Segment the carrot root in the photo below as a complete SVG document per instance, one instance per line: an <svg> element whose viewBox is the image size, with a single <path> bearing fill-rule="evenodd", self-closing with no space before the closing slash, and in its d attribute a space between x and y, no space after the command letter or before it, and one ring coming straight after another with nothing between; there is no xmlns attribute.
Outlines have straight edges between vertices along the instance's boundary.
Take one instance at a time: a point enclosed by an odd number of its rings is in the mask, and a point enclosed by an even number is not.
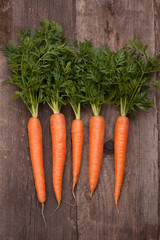
<svg viewBox="0 0 160 240"><path fill-rule="evenodd" d="M76 197L74 191L74 186L72 189L72 194L74 198L74 201Z"/></svg>
<svg viewBox="0 0 160 240"><path fill-rule="evenodd" d="M93 191L92 193L91 191L90 196L91 201L92 199Z"/></svg>
<svg viewBox="0 0 160 240"><path fill-rule="evenodd" d="M44 221L45 227L46 229L47 227L47 225L44 214L44 203L42 203L42 209L41 213Z"/></svg>
<svg viewBox="0 0 160 240"><path fill-rule="evenodd" d="M31 160L32 164L33 172L37 194L38 199L40 203L44 203L46 199L45 184L44 170L43 163L43 155L42 136L42 130L40 122L38 118L31 117L28 123L28 131L29 141Z"/></svg>
<svg viewBox="0 0 160 240"><path fill-rule="evenodd" d="M73 120L71 129L72 137L72 152L73 160L72 164L73 180L72 194L73 194L73 190L75 187L77 183L80 170L81 162L82 151L83 145L83 133L84 129L83 125L83 121L79 119L74 119L76 120ZM75 195L76 194L72 195L75 196Z"/></svg>
<svg viewBox="0 0 160 240"><path fill-rule="evenodd" d="M63 114L59 113L52 115L50 121L51 132L52 140L52 146L53 166L53 186L56 198L58 203L58 208L61 202L62 186L63 173L65 161L66 149L66 127L65 118Z"/></svg>
<svg viewBox="0 0 160 240"><path fill-rule="evenodd" d="M119 116L117 119L115 129L115 141L114 145L115 153L115 188L114 195L116 207L118 210L118 202L122 185L125 167L126 152L127 146L127 142L129 127L129 120L128 118L123 116ZM119 210L116 211L119 212Z"/></svg>
<svg viewBox="0 0 160 240"><path fill-rule="evenodd" d="M99 177L101 166L103 155L104 136L105 132L105 121L103 117L101 116L93 116L90 118L89 125L89 184L91 193L90 197L92 198L92 195L97 185Z"/></svg>
<svg viewBox="0 0 160 240"><path fill-rule="evenodd" d="M58 204L58 205L54 211L53 210L53 214L52 212L50 216L54 216L56 212L60 206L60 204Z"/></svg>
<svg viewBox="0 0 160 240"><path fill-rule="evenodd" d="M117 212L119 215L118 203L115 203Z"/></svg>

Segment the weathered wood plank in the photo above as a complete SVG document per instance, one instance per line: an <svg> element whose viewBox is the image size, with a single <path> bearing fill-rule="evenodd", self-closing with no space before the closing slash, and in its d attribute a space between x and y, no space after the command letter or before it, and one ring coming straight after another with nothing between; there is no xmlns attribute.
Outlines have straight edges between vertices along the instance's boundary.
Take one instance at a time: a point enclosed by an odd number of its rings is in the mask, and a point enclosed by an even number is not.
<svg viewBox="0 0 160 240"><path fill-rule="evenodd" d="M46 179L46 184L47 200L45 206L45 212L48 228L44 229L44 224L41 215L41 206L37 201L31 164L30 160L28 140L27 129L27 124L30 116L29 112L20 99L11 103L10 99L13 95L15 89L10 89L10 87L1 82L8 78L7 60L0 54L0 77L1 81L0 94L0 110L1 114L0 119L1 129L0 150L1 154L0 165L0 188L1 194L0 203L1 207L0 230L0 239L4 240L9 239L19 240L20 239L33 239L37 240L44 239L77 239L76 218L76 208L69 206L63 202L61 207L54 217L49 216L57 205L52 186L52 157L51 148L50 125L50 117L52 113L50 109L46 106L40 106L39 113L39 118L41 122L43 131L44 155L44 164ZM0 30L1 35L0 44L2 46L7 44L9 39L17 42L17 34L19 29L28 27L33 30L38 24L39 18L44 18L53 19L63 25L65 33L71 41L75 34L74 28L75 16L74 6L71 0L67 1L43 1L39 0L35 1L24 1L16 0L14 1L1 1L0 12L0 21L2 27ZM65 115L67 128L67 153L63 185L63 199L72 202L71 185L71 151L70 128L72 116L70 107L61 109Z"/></svg>
<svg viewBox="0 0 160 240"><path fill-rule="evenodd" d="M160 28L160 2L158 0L154 0L156 1L153 1L153 5L155 16L155 44L156 54L159 54L160 52L160 36L159 32ZM158 153L158 157L159 175L159 204L158 208L159 224L159 237L158 239L160 240L160 135L158 133L158 148L159 146ZM156 99L157 105L157 111L158 119L157 117L158 128L159 132L160 133L160 100L159 102L160 96L160 92L158 87L157 91L157 95ZM156 79L160 79L160 74L156 74Z"/></svg>
<svg viewBox="0 0 160 240"><path fill-rule="evenodd" d="M12 11L11 4L9 0L5 1L1 1L0 4L0 31L1 41L1 45L7 44L5 43L8 42L9 39L11 39L11 29L12 15Z"/></svg>
<svg viewBox="0 0 160 240"><path fill-rule="evenodd" d="M70 207L63 202L61 207L54 217L49 216L56 206L56 202L52 185L52 165L51 142L49 124L49 118L52 113L48 106L40 106L39 116L43 129L44 157L44 164L46 176L47 201L45 205L45 213L47 220L48 228L45 230L41 214L41 207L36 198L32 169L30 161L27 131L27 123L30 115L20 99L14 102L9 101L15 91L1 82L8 78L7 60L0 54L0 133L1 137L0 142L0 204L1 208L0 217L0 239L27 239L46 239L55 239L59 240L66 239L94 240L115 239L145 240L158 238L158 146L157 113L158 108L158 125L160 130L159 97L159 91L157 91L157 100L149 115L138 111L135 120L130 116L130 127L127 154L126 168L124 182L119 203L120 215L117 215L114 204L114 159L113 152L114 130L115 121L119 113L117 109L111 106L103 106L102 113L106 121L106 128L104 152L104 158L98 186L91 202L89 195L88 172L88 156L89 118L92 114L91 109L87 108L82 111L82 118L84 122L84 144L81 170L76 192L77 198L76 207ZM9 39L16 40L19 29L28 27L33 30L38 24L38 18L46 18L55 20L62 24L69 40L74 40L76 35L78 39L91 38L96 46L101 45L106 42L115 50L120 48L130 38L138 38L150 46L151 52L159 52L159 24L160 6L158 0L154 0L152 5L152 0L132 1L97 0L57 1L46 0L0 1L0 46L7 44ZM67 128L67 155L65 167L63 186L63 199L72 202L71 187L71 149L70 130L73 114L69 106L61 110L66 116ZM151 98L155 100L155 92L153 89L150 93Z"/></svg>
<svg viewBox="0 0 160 240"><path fill-rule="evenodd" d="M119 203L120 215L117 214L114 203L114 161L113 150L108 151L107 145L113 146L114 134L114 129L116 118L119 114L117 110L110 106L103 107L102 114L106 119L105 152L98 186L92 200L89 200L89 193L88 180L86 176L88 173L88 131L89 117L91 113L83 115L83 119L85 123L86 137L80 178L77 188L77 199L78 203L77 210L79 239L93 239L111 239L115 240L124 239L134 239L138 240L145 239L157 239L158 235L158 141L157 118L157 108L156 101L154 106L150 111L150 115L137 110L135 121L131 116L130 119L130 127L127 152L127 156L125 174L123 186ZM154 17L154 10L152 5L152 1L115 1L111 0L91 1L77 0L76 5L77 12L76 19L76 26L77 38L81 40L88 38L94 41L95 45L99 46L106 42L110 45L112 49L119 49L129 38L133 39L137 38L149 45L151 51L155 52ZM155 92L153 89L150 93L151 98L155 101Z"/></svg>

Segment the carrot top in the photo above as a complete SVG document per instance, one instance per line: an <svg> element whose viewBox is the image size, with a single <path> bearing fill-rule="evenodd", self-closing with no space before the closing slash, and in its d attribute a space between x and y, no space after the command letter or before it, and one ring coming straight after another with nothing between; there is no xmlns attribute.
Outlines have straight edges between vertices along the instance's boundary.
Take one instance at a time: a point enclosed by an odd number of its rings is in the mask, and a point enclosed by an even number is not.
<svg viewBox="0 0 160 240"><path fill-rule="evenodd" d="M68 100L68 101L72 108L74 112L76 119L80 119L81 105L83 101L83 98L82 100L80 93L81 95L81 90L80 81L77 81L77 79L73 79L72 77L72 80L69 79L66 84L65 90Z"/></svg>
<svg viewBox="0 0 160 240"><path fill-rule="evenodd" d="M72 48L75 52L74 56L71 60L71 67L69 72L68 73L68 78L66 82L65 90L67 97L67 101L71 106L74 112L76 119L80 119L80 117L81 105L85 103L86 101L84 98L84 79L82 79L82 74L84 74L83 65L79 58L79 53L77 47L77 42L75 42L75 46L71 45Z"/></svg>
<svg viewBox="0 0 160 240"><path fill-rule="evenodd" d="M151 82L152 73L155 72L160 71L160 65L159 56L152 56L148 49L148 46L144 46L140 41L136 40L130 40L128 45L126 45L119 51L115 53L110 56L110 62L107 68L104 65L103 70L106 76L110 78L109 86L110 90L109 98L113 104L120 107L122 116L126 116L126 115L131 113L131 112L135 113L135 108L138 107L144 111L148 112L148 110L153 104L151 100L147 96L148 90L152 85L155 86L159 85L160 81ZM108 87L108 80L105 85Z"/></svg>
<svg viewBox="0 0 160 240"><path fill-rule="evenodd" d="M72 60L71 60L74 55L74 51L66 44L64 44L57 48L57 52L55 56L53 57L52 57L51 61L48 61L48 65L46 68L46 75L44 85L44 101L48 103L49 107L50 106L54 113L59 113L62 105L65 105L67 102L66 95L66 91L65 91L68 79L69 79L69 74L71 71L71 64Z"/></svg>
<svg viewBox="0 0 160 240"><path fill-rule="evenodd" d="M46 72L45 70L48 65L48 63L53 55L56 55L57 49L63 43L64 39L61 32L62 32L61 26L52 21L50 22L45 19L40 20L42 27L35 30L35 33L31 34L30 30L21 30L18 35L19 39L19 44L16 44L10 41L10 45L0 49L8 59L10 69L13 73L8 82L12 85L16 85L20 90L16 91L14 97L11 99L16 99L21 97L23 101L31 113L33 117L37 117L38 113L38 106L41 101L42 103L43 89L43 83L46 76Z"/></svg>
<svg viewBox="0 0 160 240"><path fill-rule="evenodd" d="M103 47L103 50L99 48L94 48L94 47L91 41L85 40L85 42L76 42L75 45L78 55L78 63L76 67L77 69L77 74L81 80L80 81L81 89L81 93L83 96L83 101L87 103L91 104L92 109L95 116L99 115L101 108L102 104L106 102L106 90L103 84L104 84L104 78L105 76L102 70L101 71L101 67L103 60L102 55L103 51L104 51L109 52L109 48L106 46Z"/></svg>
<svg viewBox="0 0 160 240"><path fill-rule="evenodd" d="M37 29L36 35L37 39L36 40L40 45L38 50L43 46L44 53L38 63L40 69L38 70L42 72L43 78L42 88L43 90L43 102L46 102L50 106L54 113L59 113L62 105L66 103L66 92L65 94L66 81L68 80L71 69L71 65L73 56L74 56L75 52L69 45L65 40L65 38L62 34L62 27L56 23L48 20L44 20L44 28ZM40 64L42 59L42 65ZM39 38L41 39L39 43Z"/></svg>

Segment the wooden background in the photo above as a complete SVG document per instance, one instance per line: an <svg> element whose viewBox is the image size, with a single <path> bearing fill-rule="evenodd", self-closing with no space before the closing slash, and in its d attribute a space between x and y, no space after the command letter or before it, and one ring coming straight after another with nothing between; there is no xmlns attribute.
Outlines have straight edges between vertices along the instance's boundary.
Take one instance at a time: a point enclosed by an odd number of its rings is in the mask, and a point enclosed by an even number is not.
<svg viewBox="0 0 160 240"><path fill-rule="evenodd" d="M137 111L135 120L130 116L130 124L125 175L119 203L120 215L117 214L114 203L114 151L113 146L115 121L120 111L111 106L103 106L101 114L105 117L106 127L104 150L104 157L98 186L91 201L89 197L88 170L88 133L89 117L93 114L89 108L82 110L82 119L84 123L84 144L81 171L76 191L77 201L75 207L71 207L63 201L60 208L54 216L49 216L57 205L52 186L52 167L51 144L49 121L52 111L46 106L40 106L39 115L43 130L44 156L44 165L46 176L46 182L47 200L45 206L45 212L48 228L45 229L41 214L41 206L37 201L29 153L27 126L30 114L20 99L11 103L10 99L15 90L2 82L8 78L9 73L6 58L0 54L0 240L129 240L157 240L159 234L160 218L158 214L160 200L159 189L160 185L158 167L160 167L160 140L159 136L160 124L160 90L150 90L150 96L154 101L154 105L149 114ZM30 27L33 31L38 24L38 18L44 18L53 19L62 25L69 40L78 39L82 40L85 38L93 40L95 45L99 46L106 42L110 45L111 49L117 50L129 39L137 38L149 45L150 50L154 53L159 53L160 47L160 0L154 0L38 0L0 0L0 46L6 45L10 39L17 41L18 29ZM63 186L63 200L73 202L71 191L72 182L71 139L70 128L74 116L70 108L65 106L62 110L66 117L67 127L67 154L64 173ZM154 77L160 79L158 75Z"/></svg>

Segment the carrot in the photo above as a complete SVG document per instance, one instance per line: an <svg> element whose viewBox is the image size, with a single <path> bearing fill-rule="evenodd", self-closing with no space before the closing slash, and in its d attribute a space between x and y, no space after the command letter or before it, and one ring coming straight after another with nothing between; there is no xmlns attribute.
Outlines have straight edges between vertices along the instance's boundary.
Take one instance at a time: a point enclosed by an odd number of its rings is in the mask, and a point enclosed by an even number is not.
<svg viewBox="0 0 160 240"><path fill-rule="evenodd" d="M117 207L118 201L119 198L122 185L124 172L125 166L126 152L127 146L127 142L129 127L129 120L128 118L123 116L119 116L117 119L115 129L115 141L114 145L115 153L115 190L114 194L116 207Z"/></svg>
<svg viewBox="0 0 160 240"><path fill-rule="evenodd" d="M79 53L78 49L74 48L76 49L76 53L74 57L72 58L72 62L70 59L70 70L72 71L68 71L66 84L65 85L65 93L67 97L67 101L70 105L71 106L74 113L75 118L72 123L71 131L72 139L72 173L73 177L72 184L72 193L75 201L75 195L74 190L78 180L81 165L81 161L83 144L83 122L81 119L81 108L86 100L84 98L84 85L82 79L81 72L82 70L84 74L83 67L79 61L79 56L78 58Z"/></svg>
<svg viewBox="0 0 160 240"><path fill-rule="evenodd" d="M115 133L115 190L114 192L115 204L118 212L118 202L122 185L125 166L126 153L128 133L129 129L129 119L127 118L132 112L134 116L137 109L138 108L148 113L149 108L154 104L147 96L148 90L152 85L157 86L159 85L159 81L152 83L152 73L155 72L160 71L160 64L159 57L155 56L151 57L152 54L149 51L147 45L143 45L139 40L130 40L128 44L123 47L117 52L113 53L109 56L104 52L104 62L102 62L101 68L105 74L104 83L106 90L108 93L108 99L114 106L120 107L120 111L121 115L116 122Z"/></svg>
<svg viewBox="0 0 160 240"><path fill-rule="evenodd" d="M103 61L102 56L103 51L98 48L96 49L91 41L86 40L83 42L76 42L75 47L77 49L78 59L77 64L75 64L76 68L76 72L77 74L76 79L80 79L80 86L77 88L82 90L78 95L82 98L81 102L85 104L85 103L90 104L93 112L94 116L90 118L89 127L90 131L89 142L89 184L91 193L91 197L97 185L98 180L100 172L103 154L103 150L105 127L105 122L103 117L99 115L100 113L102 104L106 102L106 92L104 82L104 74L102 69L101 69ZM104 46L105 53L109 53L109 49ZM73 83L72 86L73 89Z"/></svg>
<svg viewBox="0 0 160 240"><path fill-rule="evenodd" d="M83 144L83 121L78 119L75 119L72 123L72 145L73 163L72 162L73 170L73 182L72 191L74 197L74 189L78 179L81 163L82 150Z"/></svg>
<svg viewBox="0 0 160 240"><path fill-rule="evenodd" d="M21 98L28 109L31 113L33 118L31 118L28 125L28 129L30 149L36 188L39 201L42 203L42 215L45 222L43 211L44 211L44 204L46 197L43 164L42 137L42 132L39 120L37 119L38 113L38 107L40 103L47 102L55 112L60 109L61 105L65 103L64 90L64 86L62 83L65 79L64 75L69 69L69 64L65 63L66 61L70 61L68 54L68 52L72 52L64 41L64 37L62 34L62 27L58 24L52 21L50 22L45 19L40 19L42 26L32 34L29 30L21 30L19 33L19 45L13 43L1 49L8 59L9 67L12 72L12 76L10 77L8 82L12 85L16 85L18 89L15 93L13 99ZM30 59L26 63L25 59Z"/></svg>
<svg viewBox="0 0 160 240"><path fill-rule="evenodd" d="M91 193L91 197L97 185L98 179L99 177L102 160L103 155L104 133L105 135L105 121L103 117L101 116L93 116L90 118L89 127L89 184Z"/></svg>
<svg viewBox="0 0 160 240"><path fill-rule="evenodd" d="M66 150L66 125L64 115L61 113L54 113L56 114L52 114L50 121L51 132L52 140L52 145L53 165L53 184L54 190L58 204L58 208L59 207L61 202L62 182L64 166L65 162Z"/></svg>
<svg viewBox="0 0 160 240"><path fill-rule="evenodd" d="M37 193L37 196L40 203L44 203L46 201L45 182L44 174L43 161L43 156L42 137L42 131L40 122L38 118L31 117L28 123L28 128L29 142L31 159L34 177L35 181L35 185Z"/></svg>
<svg viewBox="0 0 160 240"><path fill-rule="evenodd" d="M44 215L44 204L46 200L45 181L44 173L43 160L43 156L42 137L42 130L40 122L38 118L36 117L31 117L28 123L28 130L29 142L31 159L35 184L37 195L39 201L42 205L42 215L46 228L46 223Z"/></svg>
<svg viewBox="0 0 160 240"><path fill-rule="evenodd" d="M70 71L72 71L71 66L71 61L70 61L73 56L74 50L71 50L67 43L62 43L63 38L58 40L57 31L60 31L59 36L62 36L62 29L59 25L56 31L55 29L53 35L57 39L54 48L52 49L52 53L52 57L47 60L48 67L48 71L46 81L44 84L43 92L45 97L44 98L47 103L52 110L53 114L50 119L50 124L52 140L53 167L53 186L58 205L57 207L51 215L54 215L56 211L59 208L61 201L63 172L64 168L66 152L66 126L65 119L64 115L60 113L62 105L66 105L67 102L65 88L66 90L66 83L69 76Z"/></svg>

